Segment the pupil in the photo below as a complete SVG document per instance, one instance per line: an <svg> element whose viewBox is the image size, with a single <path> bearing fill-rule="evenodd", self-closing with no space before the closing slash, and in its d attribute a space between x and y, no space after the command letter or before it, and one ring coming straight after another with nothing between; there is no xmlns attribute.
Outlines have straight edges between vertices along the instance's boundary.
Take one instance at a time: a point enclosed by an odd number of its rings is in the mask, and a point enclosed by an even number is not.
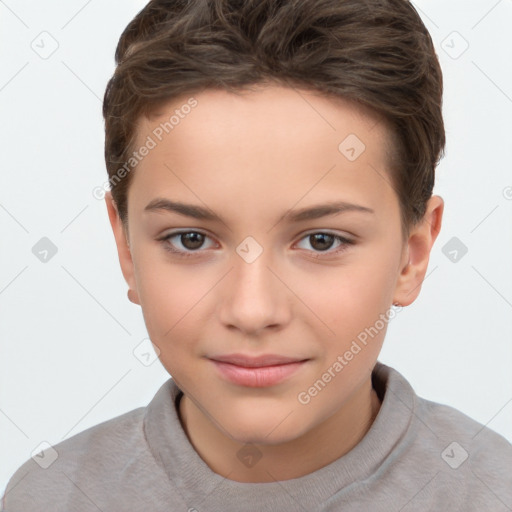
<svg viewBox="0 0 512 512"><path fill-rule="evenodd" d="M315 242L310 244L316 249L323 250L328 249L332 244L332 240L333 236L334 235L318 233L320 234L314 234L310 236L314 241ZM320 247L318 247L317 241L320 241ZM327 244L326 242L326 238L328 239ZM322 246L322 242L325 244ZM327 246L325 246L326 243Z"/></svg>
<svg viewBox="0 0 512 512"><path fill-rule="evenodd" d="M202 237L205 236L200 233L184 233L186 234L182 234L182 242L184 246L188 249L196 249L202 245L203 241Z"/></svg>

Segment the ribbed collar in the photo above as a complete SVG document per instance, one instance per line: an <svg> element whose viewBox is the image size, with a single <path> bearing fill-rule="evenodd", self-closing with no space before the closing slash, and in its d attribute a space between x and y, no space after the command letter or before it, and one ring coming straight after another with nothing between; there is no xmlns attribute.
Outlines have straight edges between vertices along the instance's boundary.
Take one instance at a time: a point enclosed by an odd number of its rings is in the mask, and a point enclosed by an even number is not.
<svg viewBox="0 0 512 512"><path fill-rule="evenodd" d="M146 408L143 426L148 444L153 456L166 473L170 481L188 506L203 510L239 510L257 503L258 510L297 510L300 506L305 510L313 510L337 493L348 493L357 492L358 484L367 479L385 464L392 451L397 449L404 438L417 405L417 397L407 380L393 368L377 362L372 373L372 384L382 402L377 416L365 436L352 450L328 465L305 476L276 483L242 483L227 479L212 471L195 451L181 425L176 407L176 400L182 392L171 377L161 387Z"/></svg>

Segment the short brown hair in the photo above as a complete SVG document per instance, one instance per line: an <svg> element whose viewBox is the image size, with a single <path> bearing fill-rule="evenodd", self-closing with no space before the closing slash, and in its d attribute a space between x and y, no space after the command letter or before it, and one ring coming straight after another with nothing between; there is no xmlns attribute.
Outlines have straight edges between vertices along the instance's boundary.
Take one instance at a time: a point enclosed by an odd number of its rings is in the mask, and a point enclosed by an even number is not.
<svg viewBox="0 0 512 512"><path fill-rule="evenodd" d="M123 179L115 178L120 166L128 162L133 151L137 121L141 115L149 115L159 105L180 96L214 88L237 92L256 84L273 82L350 100L368 107L387 123L393 143L390 178L399 200L403 235L407 237L410 227L422 219L434 185L435 169L444 153L445 135L442 113L443 78L430 35L417 12L408 0L151 0L128 25L120 37L115 54L116 69L106 88L103 106L105 125L105 159L113 197L123 223L127 226L127 194L132 174L124 172Z"/></svg>

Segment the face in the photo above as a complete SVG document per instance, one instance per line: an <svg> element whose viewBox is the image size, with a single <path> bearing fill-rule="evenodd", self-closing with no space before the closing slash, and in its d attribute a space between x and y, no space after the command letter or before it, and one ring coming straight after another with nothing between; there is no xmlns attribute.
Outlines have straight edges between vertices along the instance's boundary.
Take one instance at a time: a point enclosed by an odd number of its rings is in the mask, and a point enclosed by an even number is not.
<svg viewBox="0 0 512 512"><path fill-rule="evenodd" d="M295 439L331 417L369 379L384 338L391 307L403 285L401 270L409 257L408 246L402 243L398 199L389 179L386 127L371 116L344 100L331 100L313 93L269 85L237 96L223 91L209 91L193 96L197 102L193 108L183 108L189 97L169 103L152 118L139 120L137 148L152 140L156 143L134 169L128 196L129 253L120 258L124 274L142 309L149 336L160 352L160 361L197 408L229 436L242 442L277 443ZM235 354L251 358L272 355L287 359L269 369L274 361L229 359ZM167 133L161 127L177 109L179 122ZM251 363L268 368L247 368ZM218 362L226 357L232 362Z"/></svg>

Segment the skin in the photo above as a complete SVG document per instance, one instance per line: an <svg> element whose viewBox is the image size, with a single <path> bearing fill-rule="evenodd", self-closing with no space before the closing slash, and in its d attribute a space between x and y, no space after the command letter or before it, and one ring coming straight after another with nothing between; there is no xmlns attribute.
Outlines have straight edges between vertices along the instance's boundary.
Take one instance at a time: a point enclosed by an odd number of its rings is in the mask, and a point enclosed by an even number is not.
<svg viewBox="0 0 512 512"><path fill-rule="evenodd" d="M194 96L199 104L137 165L128 194L128 229L122 223L109 192L105 199L117 246L121 268L130 289L130 300L141 306L149 336L160 352L160 361L184 392L179 408L180 421L194 449L215 473L239 482L268 482L300 477L333 462L353 448L365 435L379 411L380 401L372 387L371 374L385 338L387 323L308 404L300 403L298 394L308 390L351 345L360 333L371 326L396 303L406 307L418 297L427 269L430 252L441 227L444 199L432 195L423 221L413 227L407 240L401 237L398 197L390 182L387 166L388 130L372 113L341 99L333 100L311 92L271 85L237 95L213 89ZM254 356L271 353L309 360L302 368L286 380L268 388L249 388L223 380L208 356L237 352ZM375 214L351 211L293 224L281 218L290 210L341 200L372 208ZM144 212L145 205L157 197L204 206L221 216L225 222L193 219L168 211ZM137 130L139 145L189 97L167 103L152 119L140 118ZM337 148L348 134L355 134L367 147L352 163ZM235 250L250 235L264 251L249 264ZM207 234L197 242L178 236L164 242L157 239L184 227ZM260 451L261 459L249 468L236 455L249 442L247 449ZM324 243L308 235L325 232L355 241L350 246L328 237ZM194 256L183 259L165 250L166 244Z"/></svg>

